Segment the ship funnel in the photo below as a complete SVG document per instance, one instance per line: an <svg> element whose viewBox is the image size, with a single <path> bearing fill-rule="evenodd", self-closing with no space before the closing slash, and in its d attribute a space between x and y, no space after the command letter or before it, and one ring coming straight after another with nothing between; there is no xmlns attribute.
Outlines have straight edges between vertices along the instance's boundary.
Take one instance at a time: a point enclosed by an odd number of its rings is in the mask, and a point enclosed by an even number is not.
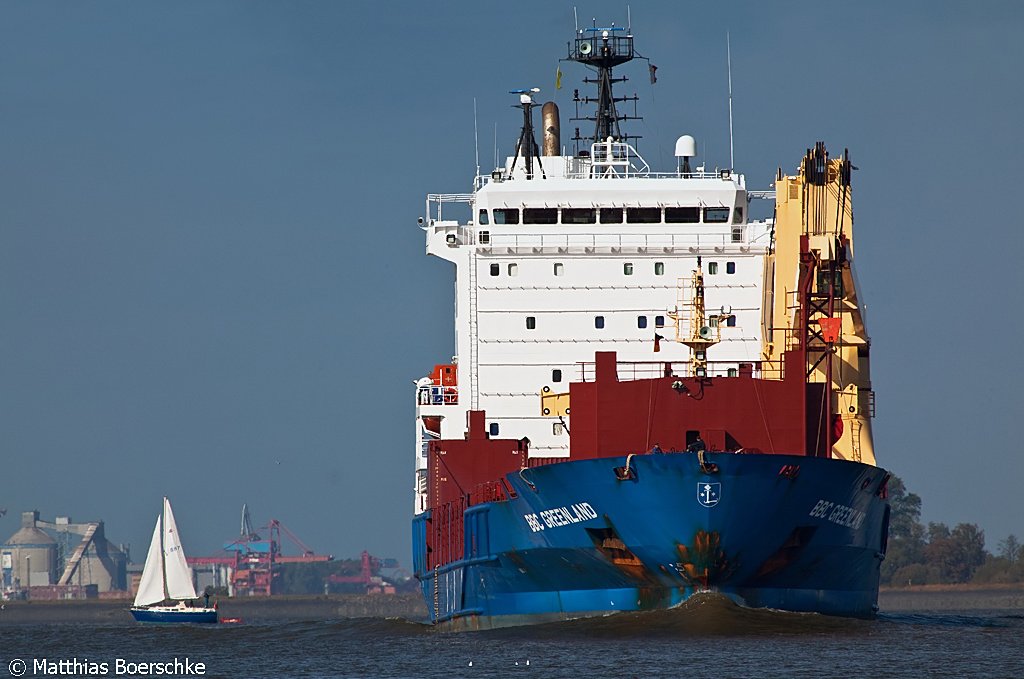
<svg viewBox="0 0 1024 679"><path fill-rule="evenodd" d="M696 156L696 145L694 137L687 135L683 135L678 138L675 145L675 151L674 155L678 158L678 171L682 174L688 174L691 172L689 159Z"/></svg>
<svg viewBox="0 0 1024 679"><path fill-rule="evenodd" d="M558 107L555 102L549 101L543 105L542 110L543 142L543 156L560 156L560 127Z"/></svg>

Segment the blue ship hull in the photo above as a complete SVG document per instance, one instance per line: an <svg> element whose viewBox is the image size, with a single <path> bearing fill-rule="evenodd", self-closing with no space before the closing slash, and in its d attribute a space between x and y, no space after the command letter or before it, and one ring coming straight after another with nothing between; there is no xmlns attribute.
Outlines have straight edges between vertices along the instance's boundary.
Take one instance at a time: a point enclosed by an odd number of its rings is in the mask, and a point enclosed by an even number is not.
<svg viewBox="0 0 1024 679"><path fill-rule="evenodd" d="M162 623L180 623L213 624L218 623L217 610L210 608L178 609L169 607L159 608L136 608L132 607L131 612L135 620L139 622Z"/></svg>
<svg viewBox="0 0 1024 679"><path fill-rule="evenodd" d="M454 629L475 629L535 623L628 611L671 608L702 590L722 593L741 605L869 618L877 611L879 568L885 552L889 513L883 487L889 475L879 467L838 460L797 456L708 453L705 460L718 469L708 474L693 453L632 456L628 478L621 481L615 469L627 465L624 457L571 461L532 468L507 477L517 497L466 508L463 521L464 559L432 568L426 550L430 511L413 520L414 562L431 621Z"/></svg>

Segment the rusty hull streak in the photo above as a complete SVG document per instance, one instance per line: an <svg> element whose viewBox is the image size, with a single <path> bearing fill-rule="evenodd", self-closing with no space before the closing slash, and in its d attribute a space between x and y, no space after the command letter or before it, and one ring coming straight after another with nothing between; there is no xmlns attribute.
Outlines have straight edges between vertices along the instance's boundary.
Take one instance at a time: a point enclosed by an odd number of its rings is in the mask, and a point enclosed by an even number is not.
<svg viewBox="0 0 1024 679"><path fill-rule="evenodd" d="M680 541L676 546L680 559L675 565L676 572L692 587L707 589L727 580L735 570L735 565L730 562L721 548L721 541L719 533L700 530L695 534L692 549Z"/></svg>

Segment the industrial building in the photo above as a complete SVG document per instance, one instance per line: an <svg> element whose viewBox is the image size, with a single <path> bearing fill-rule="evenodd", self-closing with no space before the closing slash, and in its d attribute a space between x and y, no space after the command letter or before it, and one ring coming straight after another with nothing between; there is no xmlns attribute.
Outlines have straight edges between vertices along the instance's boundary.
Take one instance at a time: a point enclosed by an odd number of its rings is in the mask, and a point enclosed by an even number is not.
<svg viewBox="0 0 1024 679"><path fill-rule="evenodd" d="M39 519L39 511L22 512L20 529L0 545L0 587L5 598L27 597L40 599L89 597L127 589L127 555L124 549L106 539L103 521L75 523L68 517L58 517L52 522Z"/></svg>

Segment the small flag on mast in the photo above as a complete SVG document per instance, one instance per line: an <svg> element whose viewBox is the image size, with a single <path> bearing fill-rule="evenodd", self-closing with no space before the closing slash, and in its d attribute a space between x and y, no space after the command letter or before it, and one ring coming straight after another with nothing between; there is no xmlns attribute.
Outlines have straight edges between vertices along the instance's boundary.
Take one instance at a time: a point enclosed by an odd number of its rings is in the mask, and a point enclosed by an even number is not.
<svg viewBox="0 0 1024 679"><path fill-rule="evenodd" d="M659 334L655 333L654 338L654 352L660 352L661 348L660 347L660 342L665 338Z"/></svg>
<svg viewBox="0 0 1024 679"><path fill-rule="evenodd" d="M562 73L559 65L556 68L556 79L555 86L556 90L561 88Z"/></svg>
<svg viewBox="0 0 1024 679"><path fill-rule="evenodd" d="M658 67L652 64L649 64L650 82L652 85L656 83L657 79L656 72Z"/></svg>

